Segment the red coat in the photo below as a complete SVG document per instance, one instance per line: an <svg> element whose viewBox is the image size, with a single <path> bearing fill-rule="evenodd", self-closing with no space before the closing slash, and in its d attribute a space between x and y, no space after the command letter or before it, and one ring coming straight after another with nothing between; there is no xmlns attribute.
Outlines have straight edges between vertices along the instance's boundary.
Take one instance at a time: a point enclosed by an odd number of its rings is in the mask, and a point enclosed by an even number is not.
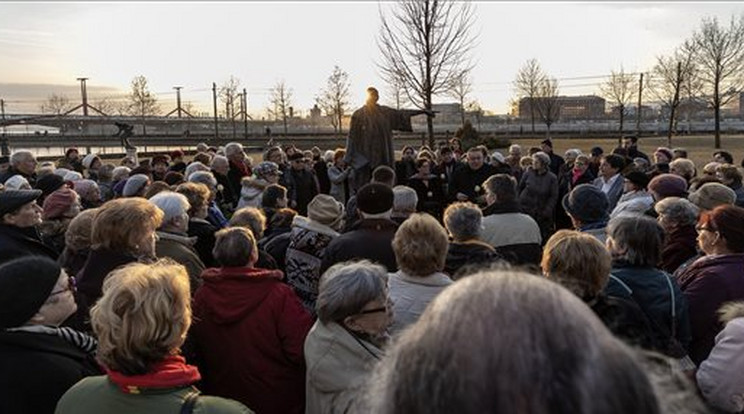
<svg viewBox="0 0 744 414"><path fill-rule="evenodd" d="M193 308L194 322L191 333L205 393L234 399L242 402L257 413L303 413L305 404L305 370L303 348L305 338L312 325L312 320L290 287L281 282L282 271L250 268L211 268L202 273L203 285L195 292Z"/></svg>

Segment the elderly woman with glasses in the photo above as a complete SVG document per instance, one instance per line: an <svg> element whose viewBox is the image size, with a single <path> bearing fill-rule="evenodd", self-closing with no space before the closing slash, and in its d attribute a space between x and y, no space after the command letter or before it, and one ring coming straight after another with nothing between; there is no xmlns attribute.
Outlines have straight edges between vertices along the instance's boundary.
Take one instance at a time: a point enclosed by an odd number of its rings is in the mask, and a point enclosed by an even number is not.
<svg viewBox="0 0 744 414"><path fill-rule="evenodd" d="M316 307L318 318L307 337L304 349L307 368L306 387L306 414L348 412L358 398L374 365L382 356L382 347L386 344L387 330L392 317L388 303L386 268L365 260L354 263L340 263L329 268L321 279Z"/></svg>
<svg viewBox="0 0 744 414"><path fill-rule="evenodd" d="M188 365L180 353L192 320L189 280L184 267L166 259L150 264L134 264L116 269L104 283L102 297L91 310L91 323L99 341L97 359L105 369L106 375L87 378L77 383L62 396L56 408L56 414L123 413L145 412L158 413L192 412L197 413L250 413L248 409L237 402L214 397L199 397L194 385L201 377L196 366Z"/></svg>
<svg viewBox="0 0 744 414"><path fill-rule="evenodd" d="M724 205L702 214L698 224L698 245L706 255L679 272L678 279L684 295L689 305L692 340L690 347L690 357L697 364L706 359L713 347L715 338L723 327L718 318L717 312L724 303L744 300L744 280L741 273L744 268L744 209L736 206Z"/></svg>
<svg viewBox="0 0 744 414"><path fill-rule="evenodd" d="M10 261L0 267L0 368L0 412L9 414L32 413L52 413L59 399L67 389L86 376L99 375L100 371L93 357L97 342L92 338L69 328L60 326L77 308L73 294L75 286L73 279L51 259L29 256Z"/></svg>

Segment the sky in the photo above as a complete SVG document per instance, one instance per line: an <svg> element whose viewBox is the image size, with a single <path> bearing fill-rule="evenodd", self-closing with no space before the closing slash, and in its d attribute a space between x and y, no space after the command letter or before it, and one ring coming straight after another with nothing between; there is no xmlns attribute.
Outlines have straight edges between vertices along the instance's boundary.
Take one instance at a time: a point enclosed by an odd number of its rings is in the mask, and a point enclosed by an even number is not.
<svg viewBox="0 0 744 414"><path fill-rule="evenodd" d="M211 86L235 76L248 91L250 112L256 119L265 115L270 89L282 79L292 91L294 108L306 115L336 64L350 75L352 108L363 104L366 86L376 86L381 92L381 103L393 103L376 65L382 59L377 44L381 13L386 13L395 3L359 0L351 2L321 1L273 2L0 2L0 98L6 100L6 113L33 112L50 93L66 94L74 103L80 100L78 77L87 76L89 95L123 97L133 77L144 74L165 111L175 108L174 86L183 86L182 100L192 102L204 111L211 111ZM726 24L732 16L744 15L744 3L680 2L474 2L475 22L471 32L477 37L472 56L474 62L472 99L492 113L506 113L515 94L512 84L518 70L529 59L536 58L547 73L557 78L563 95L600 93L598 86L612 70L623 68L628 72L649 72L658 55L670 53L698 28L703 17L716 17ZM451 98L440 96L435 102L453 102Z"/></svg>

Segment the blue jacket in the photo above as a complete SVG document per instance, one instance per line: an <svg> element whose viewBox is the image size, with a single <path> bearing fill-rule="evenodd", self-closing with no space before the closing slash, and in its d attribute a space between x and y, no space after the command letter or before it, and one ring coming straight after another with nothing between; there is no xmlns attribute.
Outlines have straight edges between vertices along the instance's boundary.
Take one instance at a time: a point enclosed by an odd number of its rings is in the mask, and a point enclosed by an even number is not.
<svg viewBox="0 0 744 414"><path fill-rule="evenodd" d="M632 266L624 263L616 262L613 266L610 279L604 290L607 295L634 300L648 316L653 319L651 326L655 330L660 342L672 333L672 310L674 307L676 339L687 350L691 341L690 320L687 302L679 286L674 278L665 272L656 268ZM660 329L667 332L658 332ZM670 296L670 285L672 294Z"/></svg>

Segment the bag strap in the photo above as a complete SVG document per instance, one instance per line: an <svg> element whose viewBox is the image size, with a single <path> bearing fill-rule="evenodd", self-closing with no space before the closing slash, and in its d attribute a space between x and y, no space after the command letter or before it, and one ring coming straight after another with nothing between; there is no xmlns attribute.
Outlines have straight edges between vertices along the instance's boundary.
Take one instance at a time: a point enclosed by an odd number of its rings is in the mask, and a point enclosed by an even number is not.
<svg viewBox="0 0 744 414"><path fill-rule="evenodd" d="M671 328L671 334L673 338L676 338L676 303L671 277L668 273L664 272L664 274L668 287L670 296L671 310L671 319L672 323Z"/></svg>
<svg viewBox="0 0 744 414"><path fill-rule="evenodd" d="M197 401L199 397L200 393L199 391L194 389L190 392L186 396L181 407L180 414L189 414L193 413L194 408Z"/></svg>

